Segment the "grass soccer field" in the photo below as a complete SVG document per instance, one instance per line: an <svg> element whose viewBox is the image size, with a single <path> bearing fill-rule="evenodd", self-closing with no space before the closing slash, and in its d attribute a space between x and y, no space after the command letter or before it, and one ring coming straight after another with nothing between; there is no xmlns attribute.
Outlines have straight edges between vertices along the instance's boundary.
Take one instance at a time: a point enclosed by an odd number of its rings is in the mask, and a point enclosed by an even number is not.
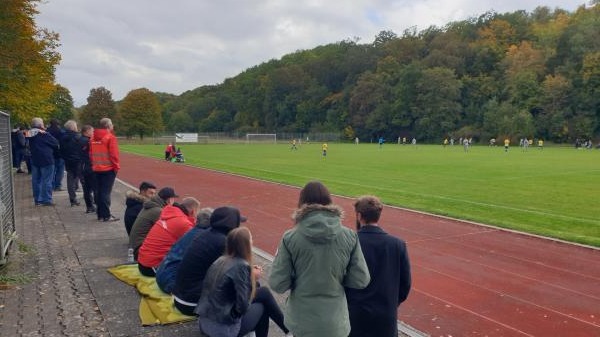
<svg viewBox="0 0 600 337"><path fill-rule="evenodd" d="M503 147L474 146L466 154L461 146L413 145L386 144L381 149L375 144L330 144L327 158L321 156L321 144L301 144L298 151L291 151L289 144L241 144L193 145L179 144L186 159L186 164L299 186L303 186L307 181L316 179L326 184L332 193L351 197L366 194L376 194L387 204L449 216L600 247L600 208L598 204L600 192L600 150L576 150L572 148L531 148L526 152L515 146L505 153ZM123 151L164 159L164 145L121 145Z"/></svg>

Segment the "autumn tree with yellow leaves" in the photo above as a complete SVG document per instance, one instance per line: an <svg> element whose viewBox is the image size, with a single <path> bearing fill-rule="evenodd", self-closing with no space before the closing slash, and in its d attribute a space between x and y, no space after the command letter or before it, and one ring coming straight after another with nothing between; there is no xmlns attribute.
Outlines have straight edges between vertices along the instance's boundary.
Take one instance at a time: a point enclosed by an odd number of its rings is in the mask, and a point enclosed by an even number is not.
<svg viewBox="0 0 600 337"><path fill-rule="evenodd" d="M0 12L0 109L10 113L12 121L16 123L27 123L34 117L48 117L54 109L52 97L56 89L54 78L55 68L60 60L60 55L57 51L59 36L54 32L36 27L34 17L38 12L36 7L39 0L3 0Z"/></svg>

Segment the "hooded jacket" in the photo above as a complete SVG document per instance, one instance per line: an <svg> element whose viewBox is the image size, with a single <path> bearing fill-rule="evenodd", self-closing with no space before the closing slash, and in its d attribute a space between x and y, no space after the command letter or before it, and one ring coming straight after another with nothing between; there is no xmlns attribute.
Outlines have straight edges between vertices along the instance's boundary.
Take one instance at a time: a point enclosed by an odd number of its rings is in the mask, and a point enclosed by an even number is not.
<svg viewBox="0 0 600 337"><path fill-rule="evenodd" d="M158 196L154 196L143 204L143 208L138 215L132 226L129 238L130 247L137 251L142 244L147 235L160 216L162 209L166 204L166 201Z"/></svg>
<svg viewBox="0 0 600 337"><path fill-rule="evenodd" d="M100 172L113 171L117 172L120 168L119 150L117 140L114 134L108 129L94 129L93 139L90 142L90 155L93 172Z"/></svg>
<svg viewBox="0 0 600 337"><path fill-rule="evenodd" d="M207 272L212 263L225 252L226 236L233 229L239 227L241 218L239 211L235 208L231 207L221 207L214 210L211 216L210 226L207 230L201 231L196 235L185 252L182 260L177 271L173 293L175 300L191 306L195 305L198 301L201 295L203 282Z"/></svg>
<svg viewBox="0 0 600 337"><path fill-rule="evenodd" d="M160 219L154 224L142 244L139 250L138 261L141 265L148 267L158 267L173 244L194 226L195 222L195 217L189 216L183 206L177 204L175 205L169 205L164 207L160 215Z"/></svg>
<svg viewBox="0 0 600 337"><path fill-rule="evenodd" d="M285 232L281 241L273 263L268 285L275 291L281 293L290 290L287 306L286 325L294 334L305 337L347 337L350 331L350 327L347 304L344 287L363 289L370 283L370 275L356 233L340 224L344 212L336 205L327 205L309 204L303 206L294 213L295 227Z"/></svg>
<svg viewBox="0 0 600 337"><path fill-rule="evenodd" d="M124 215L124 221L126 230L129 236L132 227L138 215L142 209L144 203L150 199L144 196L137 192L129 189L126 193L126 202L125 200L126 207Z"/></svg>
<svg viewBox="0 0 600 337"><path fill-rule="evenodd" d="M39 167L46 167L44 166L54 165L57 154L59 150L59 141L49 133L37 128L32 128L28 134L32 165Z"/></svg>

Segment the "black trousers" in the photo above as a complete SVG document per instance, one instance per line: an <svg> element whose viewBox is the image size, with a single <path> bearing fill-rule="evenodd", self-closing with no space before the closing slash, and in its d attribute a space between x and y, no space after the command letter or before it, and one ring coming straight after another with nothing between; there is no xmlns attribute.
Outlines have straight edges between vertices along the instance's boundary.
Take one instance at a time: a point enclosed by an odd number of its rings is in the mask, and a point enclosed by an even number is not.
<svg viewBox="0 0 600 337"><path fill-rule="evenodd" d="M93 208L95 204L97 204L97 195L96 187L97 189L96 178L94 172L90 171L84 171L82 175L83 175L83 180L81 181L82 185L84 200L87 208L89 209Z"/></svg>
<svg viewBox="0 0 600 337"><path fill-rule="evenodd" d="M67 172L67 189L70 201L72 203L76 202L76 192L77 186L82 179L82 168L80 163L71 163L65 162L65 168Z"/></svg>
<svg viewBox="0 0 600 337"><path fill-rule="evenodd" d="M97 213L98 219L106 219L110 218L111 214L110 210L111 202L111 194L115 179L116 179L116 175L115 171L111 171L101 172L95 172L96 179L97 193Z"/></svg>
<svg viewBox="0 0 600 337"><path fill-rule="evenodd" d="M242 318L240 330L238 335L243 336L254 330L256 337L267 337L269 329L269 319L273 320L283 332L287 334L289 331L284 323L284 316L281 310L269 289L264 287L258 287L256 291L255 297L247 311Z"/></svg>

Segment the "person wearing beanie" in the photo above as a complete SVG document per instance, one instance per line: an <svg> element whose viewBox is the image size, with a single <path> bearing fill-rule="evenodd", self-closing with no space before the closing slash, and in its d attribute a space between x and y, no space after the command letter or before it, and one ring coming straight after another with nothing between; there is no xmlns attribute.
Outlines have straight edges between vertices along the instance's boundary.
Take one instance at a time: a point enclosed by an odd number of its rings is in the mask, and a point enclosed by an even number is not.
<svg viewBox="0 0 600 337"><path fill-rule="evenodd" d="M185 252L178 269L175 279L175 285L173 289L174 301L175 306L184 314L189 315L194 315L194 310L200 297L202 289L202 283L208 269L214 261L222 255L225 250L226 236L232 230L239 227L241 222L247 220L240 215L239 209L229 206L216 208L210 218L210 227L196 235Z"/></svg>

